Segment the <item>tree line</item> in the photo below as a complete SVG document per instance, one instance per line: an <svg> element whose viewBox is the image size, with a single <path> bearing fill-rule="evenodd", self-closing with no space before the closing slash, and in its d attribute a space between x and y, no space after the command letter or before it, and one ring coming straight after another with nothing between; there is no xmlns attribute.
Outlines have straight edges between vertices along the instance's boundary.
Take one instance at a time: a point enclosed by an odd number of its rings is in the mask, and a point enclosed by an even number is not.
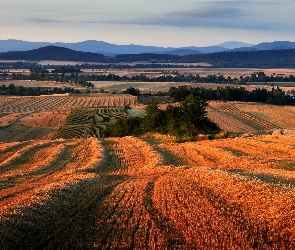
<svg viewBox="0 0 295 250"><path fill-rule="evenodd" d="M227 86L223 88L219 87L216 89L207 89L202 87L182 86L176 87L171 87L167 94L175 100L173 101L180 101L184 100L187 96L192 95L200 98L206 100L216 100L231 101L254 102L260 102L269 104L282 105L295 105L295 92L294 89L292 95L287 95L283 90L278 87L274 87L270 90L263 88L257 88L254 90L250 91L242 87L233 87Z"/></svg>
<svg viewBox="0 0 295 250"><path fill-rule="evenodd" d="M78 90L76 90L70 87L61 88L57 87L51 88L31 87L17 86L17 88L14 84L10 84L7 86L3 84L0 88L0 95L5 95L24 96L32 96L47 95L56 94L73 93L77 94L82 93Z"/></svg>
<svg viewBox="0 0 295 250"><path fill-rule="evenodd" d="M255 72L248 76L237 78L233 78L230 76L225 76L221 74L210 74L206 76L201 76L198 74L195 75L191 74L181 74L176 71L171 72L173 73L163 73L162 75L158 76L149 77L144 74L140 74L132 76L121 76L114 74L104 74L96 75L98 74L86 75L80 75L80 78L86 81L125 81L148 82L187 82L210 83L221 83L228 84L226 83L245 84L255 82L295 82L295 75L286 76L282 75L271 74L271 76L267 76L263 71Z"/></svg>
<svg viewBox="0 0 295 250"><path fill-rule="evenodd" d="M82 73L81 69L77 68L62 66L49 72L45 67L36 67L30 68L30 75L19 73L12 73L12 80L26 80L51 81L73 83L90 87L94 87L91 81L126 81L149 82L187 82L210 83L218 83L225 84L230 83L241 84L245 84L253 82L269 82L273 83L278 82L295 82L295 76L291 74L288 76L273 73L269 76L262 71L254 72L248 76L240 76L239 79L235 77L227 76L220 74L211 74L204 76L189 74L180 74L177 70L170 73L164 73L158 76L149 77L144 74L140 74L132 76L122 76L114 74L93 74L91 75ZM8 74L4 71L3 74Z"/></svg>
<svg viewBox="0 0 295 250"><path fill-rule="evenodd" d="M81 86L90 88L94 88L94 84L91 84L93 83L87 81L83 75L77 74L81 71L79 69L71 68L67 68L62 66L58 69L56 69L51 72L49 72L46 68L40 67L30 68L30 74L28 75L20 73L13 73L12 76L12 80L25 80L46 81L59 82L76 84Z"/></svg>

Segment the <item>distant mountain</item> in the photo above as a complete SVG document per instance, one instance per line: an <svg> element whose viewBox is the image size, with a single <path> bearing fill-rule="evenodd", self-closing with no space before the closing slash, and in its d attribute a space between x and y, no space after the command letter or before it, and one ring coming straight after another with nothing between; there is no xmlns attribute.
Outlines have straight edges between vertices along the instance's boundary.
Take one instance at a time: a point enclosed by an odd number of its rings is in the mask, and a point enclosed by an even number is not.
<svg viewBox="0 0 295 250"><path fill-rule="evenodd" d="M204 53L202 54L229 51L252 51L261 50L286 49L295 48L295 42L283 41L279 41L266 43L262 43L255 45L235 41L227 42L215 46L199 47L192 46L176 48L172 47L168 47L146 46L130 44L131 45L118 45L96 40L89 40L81 42L71 43L55 42L57 43L41 42L30 42L19 40L9 39L11 40L0 40L0 52L15 51L23 51L35 49L50 45L62 47L77 51L97 53L107 56L114 56L120 54L140 54L144 53L167 54L177 55L181 56L186 55Z"/></svg>
<svg viewBox="0 0 295 250"><path fill-rule="evenodd" d="M290 49L295 48L295 42L285 41L277 41L273 42L267 42L258 44L252 47L255 49L258 50L273 50Z"/></svg>
<svg viewBox="0 0 295 250"><path fill-rule="evenodd" d="M242 67L249 68L295 68L295 49L283 49L281 50L271 50L251 51L221 52L215 53L194 55L184 56L180 57L179 63L183 62L184 63L205 62L210 64L215 67L236 68Z"/></svg>
<svg viewBox="0 0 295 250"><path fill-rule="evenodd" d="M194 49L187 49L184 48L180 49L168 50L164 52L165 54L174 55L182 56L185 55L200 54L201 54L203 53L199 51Z"/></svg>
<svg viewBox="0 0 295 250"><path fill-rule="evenodd" d="M181 48L149 46L136 45L132 44L128 45L118 45L105 42L102 41L90 40L74 43L64 43L60 42L52 43L47 43L29 42L18 40L14 40L0 40L0 52L17 51L22 51L34 49L50 45L62 47L67 48L78 51L96 53L103 54L106 56L114 56L120 54L136 54L149 53L181 55L193 54L218 52L228 50L219 46L199 47L185 47Z"/></svg>
<svg viewBox="0 0 295 250"><path fill-rule="evenodd" d="M217 46L198 47L194 47L190 46L192 47L183 47L183 49L187 49L194 50L198 51L204 54L211 53L226 51L229 50L223 47Z"/></svg>
<svg viewBox="0 0 295 250"><path fill-rule="evenodd" d="M111 57L107 57L101 54L77 51L63 47L51 46L53 45L32 50L24 51L4 52L0 53L0 59L5 60L19 60L36 61L45 60L68 61L73 61L107 63L114 64L112 63L126 62L130 63L135 62L139 63L143 62L158 63L182 63L186 64L193 63L202 62L210 64L214 67L230 67L237 68L241 67L252 68L273 68L277 67L286 68L295 68L295 49L270 50L252 51L220 52L204 54L192 54L184 56L154 53L130 54L121 54Z"/></svg>
<svg viewBox="0 0 295 250"><path fill-rule="evenodd" d="M48 42L29 42L20 40L10 39L8 40L0 40L0 52L17 51L23 51L35 49L42 47L44 47L50 45L50 43Z"/></svg>
<svg viewBox="0 0 295 250"><path fill-rule="evenodd" d="M101 54L97 54L89 52L85 52L75 51L71 49L60 47L50 45L45 47L40 48L27 51L22 51L4 52L0 53L0 59L5 60L26 60L33 61L48 60L67 61L71 61L94 62L101 62L105 61L105 56Z"/></svg>
<svg viewBox="0 0 295 250"><path fill-rule="evenodd" d="M242 48L246 48L254 46L254 44L249 44L241 42L235 41L228 41L230 42L225 42L218 45L218 46L228 49L233 50L231 49Z"/></svg>
<svg viewBox="0 0 295 250"><path fill-rule="evenodd" d="M118 45L105 42L102 41L88 40L87 41L74 43L54 43L55 46L59 46L68 48L73 49L78 51L89 52L97 53L99 52L105 54L103 55L126 54L132 54L153 53L160 53L166 50L167 49L174 49L172 48L167 48L152 46L131 45Z"/></svg>

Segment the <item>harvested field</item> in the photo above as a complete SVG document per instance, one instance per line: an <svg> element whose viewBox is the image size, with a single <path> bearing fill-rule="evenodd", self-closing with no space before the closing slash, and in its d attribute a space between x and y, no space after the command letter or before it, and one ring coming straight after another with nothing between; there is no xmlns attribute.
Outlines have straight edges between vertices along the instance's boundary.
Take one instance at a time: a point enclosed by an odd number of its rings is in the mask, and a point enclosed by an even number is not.
<svg viewBox="0 0 295 250"><path fill-rule="evenodd" d="M183 143L159 143L131 137L100 139L65 139L4 143L0 144L0 182L2 188L0 192L0 242L3 249L160 249L291 249L295 248L294 221L290 219L295 215L295 190L294 159L295 155L294 132L285 130L264 136Z"/></svg>
<svg viewBox="0 0 295 250"><path fill-rule="evenodd" d="M83 91L81 90L86 90L87 88L77 85L73 84L57 82L52 81L48 81L22 80L4 80L6 81L1 81L1 85L3 84L7 86L11 84L15 84L13 85L17 87L19 86L37 88L37 87L44 88L70 88L77 89ZM14 73L25 73L23 72L17 72L17 71ZM30 72L25 72L28 74L30 74ZM10 71L10 73L13 73L13 71Z"/></svg>
<svg viewBox="0 0 295 250"><path fill-rule="evenodd" d="M127 117L127 114L123 107L115 107L106 107L82 109L77 109L72 111L68 116L63 126L61 126L54 137L55 138L63 138L67 139L76 138L80 138L95 137L100 138L101 134L100 130L105 128L108 124L114 121L115 119Z"/></svg>
<svg viewBox="0 0 295 250"><path fill-rule="evenodd" d="M0 127L7 127L13 124L21 117L27 114L28 113L19 113L15 112L17 113L0 113Z"/></svg>
<svg viewBox="0 0 295 250"><path fill-rule="evenodd" d="M291 106L280 106L263 104L255 103L231 102L226 102L210 101L207 109L208 113L208 117L215 122L224 130L231 132L246 132L250 133L275 129L284 128L288 128L292 129L295 128L294 113L295 109Z"/></svg>
<svg viewBox="0 0 295 250"><path fill-rule="evenodd" d="M99 95L79 96L48 96L26 97L4 97L0 98L0 112L14 112L34 112L56 110L69 110L77 108L97 107L102 106L116 106L133 105L137 104L137 98L133 96L127 95L113 95L97 94Z"/></svg>
<svg viewBox="0 0 295 250"><path fill-rule="evenodd" d="M43 139L61 138L84 138L90 136L100 137L100 129L105 128L106 124L113 121L117 118L126 116L126 111L124 111L124 105L137 105L137 98L129 95L108 95L102 94L100 95L78 96L50 96L28 97L0 97L0 142L6 142ZM84 112L88 116L92 115L93 120L85 119ZM135 114L138 112L131 112Z"/></svg>
<svg viewBox="0 0 295 250"><path fill-rule="evenodd" d="M116 118L142 113L143 106L138 106L139 111L124 109L124 105L137 104L136 98L128 96L92 96L0 98L0 142L0 238L0 249L271 249L295 249L294 223L295 209L295 137L294 120L295 108L290 106L279 107L271 105L235 102L209 102L208 116L226 130L232 132L254 133L264 131L265 135L232 138L181 143L160 143L157 139L128 137L118 138L100 138L100 129Z"/></svg>

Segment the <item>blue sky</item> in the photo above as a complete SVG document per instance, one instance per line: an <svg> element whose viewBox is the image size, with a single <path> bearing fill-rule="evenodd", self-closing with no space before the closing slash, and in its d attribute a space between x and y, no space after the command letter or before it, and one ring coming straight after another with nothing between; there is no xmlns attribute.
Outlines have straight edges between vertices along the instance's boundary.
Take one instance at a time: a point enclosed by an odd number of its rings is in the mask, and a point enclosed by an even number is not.
<svg viewBox="0 0 295 250"><path fill-rule="evenodd" d="M264 0L252 1L234 0L230 1L186 0L148 0L138 0L134 1L128 0L110 0L106 1L96 0L12 0L6 1L2 0L0 7L0 39L20 39L28 41L75 42L89 40L96 40L119 44L132 44L151 45L168 47L195 46L204 46L213 45L228 41L240 41L253 44L270 41L295 41L295 0L268 1Z"/></svg>

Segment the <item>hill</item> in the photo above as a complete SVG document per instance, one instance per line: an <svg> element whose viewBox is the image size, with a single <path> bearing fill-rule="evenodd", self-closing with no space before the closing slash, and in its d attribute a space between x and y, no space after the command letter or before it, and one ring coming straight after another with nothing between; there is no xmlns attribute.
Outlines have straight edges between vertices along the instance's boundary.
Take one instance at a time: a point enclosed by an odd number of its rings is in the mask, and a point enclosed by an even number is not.
<svg viewBox="0 0 295 250"><path fill-rule="evenodd" d="M43 47L27 51L20 51L4 52L0 53L0 59L5 60L28 60L35 61L46 60L69 61L103 62L105 59L104 55L88 52L84 52L76 51L71 49L55 46L50 45L50 46Z"/></svg>
<svg viewBox="0 0 295 250"><path fill-rule="evenodd" d="M285 49L281 50L274 50L252 51L244 51L228 52L224 52L205 54L193 55L183 56L179 58L178 62L184 62L188 63L199 62L205 62L214 65L214 67L227 67L231 68L248 67L254 67L276 68L295 67L295 49Z"/></svg>

